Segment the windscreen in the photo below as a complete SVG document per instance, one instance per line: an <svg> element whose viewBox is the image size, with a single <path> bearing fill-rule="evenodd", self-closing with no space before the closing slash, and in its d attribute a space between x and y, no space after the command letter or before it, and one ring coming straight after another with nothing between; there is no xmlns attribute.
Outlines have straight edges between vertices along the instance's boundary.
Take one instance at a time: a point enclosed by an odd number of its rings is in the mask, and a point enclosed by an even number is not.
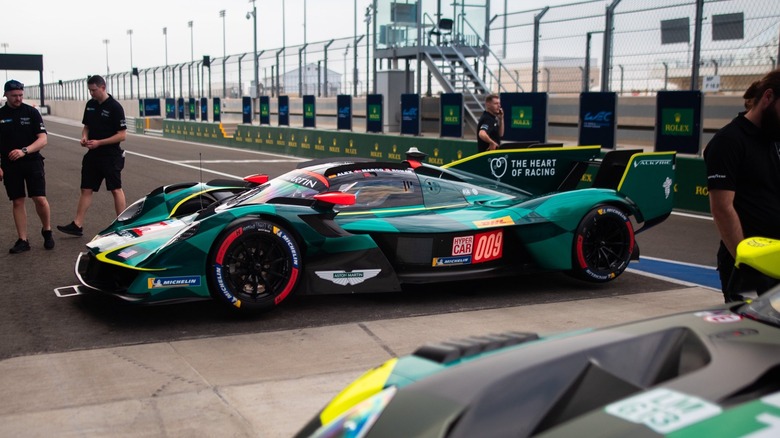
<svg viewBox="0 0 780 438"><path fill-rule="evenodd" d="M762 322L778 327L780 327L780 284L772 289L764 293L757 299L739 308L739 313L743 315Z"/></svg>

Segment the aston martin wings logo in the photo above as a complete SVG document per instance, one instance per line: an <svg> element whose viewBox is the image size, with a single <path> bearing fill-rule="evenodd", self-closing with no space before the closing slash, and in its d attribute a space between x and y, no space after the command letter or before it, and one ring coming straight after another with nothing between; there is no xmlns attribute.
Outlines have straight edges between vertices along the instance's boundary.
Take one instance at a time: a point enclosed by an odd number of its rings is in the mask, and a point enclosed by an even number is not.
<svg viewBox="0 0 780 438"><path fill-rule="evenodd" d="M317 271L315 272L317 276L325 280L330 281L336 284L344 286L351 285L356 285L376 276L381 272L381 269L367 269L369 270L347 272L343 270L339 271Z"/></svg>

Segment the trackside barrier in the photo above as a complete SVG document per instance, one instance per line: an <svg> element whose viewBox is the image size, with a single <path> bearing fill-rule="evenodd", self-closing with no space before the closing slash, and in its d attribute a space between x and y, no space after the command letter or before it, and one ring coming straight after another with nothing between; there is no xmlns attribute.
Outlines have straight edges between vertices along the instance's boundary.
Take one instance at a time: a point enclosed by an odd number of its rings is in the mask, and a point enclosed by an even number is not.
<svg viewBox="0 0 780 438"><path fill-rule="evenodd" d="M380 134L268 126L238 125L233 137L226 136L219 123L199 122L165 119L163 123L163 136L169 138L200 142L308 158L346 157L350 156L380 160L397 161L404 159L406 150L414 146L428 154L426 161L435 165L444 165L477 153L476 141L445 138ZM674 194L675 192L674 209L709 214L709 203L704 162L701 158L677 155L676 162ZM587 171L582 178L586 183L594 177Z"/></svg>

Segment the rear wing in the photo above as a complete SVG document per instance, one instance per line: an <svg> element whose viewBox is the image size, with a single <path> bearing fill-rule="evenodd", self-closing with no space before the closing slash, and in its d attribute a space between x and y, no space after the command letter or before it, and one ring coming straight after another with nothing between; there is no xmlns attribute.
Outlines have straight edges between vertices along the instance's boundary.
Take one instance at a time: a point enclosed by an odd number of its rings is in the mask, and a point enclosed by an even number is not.
<svg viewBox="0 0 780 438"><path fill-rule="evenodd" d="M498 150L482 152L442 166L475 174L520 188L536 195L540 195L553 192L570 190L576 187L589 165L600 157L600 146L578 146L576 147L551 147Z"/></svg>
<svg viewBox="0 0 780 438"><path fill-rule="evenodd" d="M613 188L637 204L645 222L645 228L663 220L672 212L674 201L676 152L646 152L640 151L612 151L605 156L593 181L593 187ZM608 159L612 153L622 153L629 159L625 160L618 158L612 160Z"/></svg>
<svg viewBox="0 0 780 438"><path fill-rule="evenodd" d="M442 166L476 174L521 188L535 195L589 188L603 188L617 190L638 205L641 216L637 220L648 222L646 226L666 218L673 208L675 165L675 152L645 152L641 150L612 150L602 156L600 146L577 146L571 147L533 148L488 151L477 154Z"/></svg>

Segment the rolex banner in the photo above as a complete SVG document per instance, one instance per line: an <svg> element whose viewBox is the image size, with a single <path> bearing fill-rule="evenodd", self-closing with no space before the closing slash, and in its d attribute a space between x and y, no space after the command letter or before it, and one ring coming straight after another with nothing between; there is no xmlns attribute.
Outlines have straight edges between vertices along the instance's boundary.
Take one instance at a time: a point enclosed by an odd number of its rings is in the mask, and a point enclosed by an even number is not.
<svg viewBox="0 0 780 438"><path fill-rule="evenodd" d="M337 130L352 130L352 99L351 95L337 95Z"/></svg>
<svg viewBox="0 0 780 438"><path fill-rule="evenodd" d="M383 95L379 94L368 94L366 100L367 107L366 110L366 132L372 132L379 133L383 132Z"/></svg>
<svg viewBox="0 0 780 438"><path fill-rule="evenodd" d="M214 97L213 100L212 108L213 114L213 122L221 122L221 99L218 97Z"/></svg>
<svg viewBox="0 0 780 438"><path fill-rule="evenodd" d="M244 96L242 99L242 124L251 124L253 119L252 110L252 98L248 96Z"/></svg>
<svg viewBox="0 0 780 438"><path fill-rule="evenodd" d="M289 96L285 95L278 97L278 126L289 126Z"/></svg>
<svg viewBox="0 0 780 438"><path fill-rule="evenodd" d="M546 142L547 124L547 111L548 97L547 93L530 92L528 93L501 93L500 97L504 115L504 133L503 140L510 141L529 141Z"/></svg>
<svg viewBox="0 0 780 438"><path fill-rule="evenodd" d="M270 96L260 96L259 104L260 124L263 125L270 125Z"/></svg>
<svg viewBox="0 0 780 438"><path fill-rule="evenodd" d="M463 95L460 93L443 93L440 98L440 137L452 137L461 138L463 135L462 123L463 107Z"/></svg>
<svg viewBox="0 0 780 438"><path fill-rule="evenodd" d="M316 119L315 96L313 95L303 95L303 127L308 128L316 128Z"/></svg>
<svg viewBox="0 0 780 438"><path fill-rule="evenodd" d="M401 109L402 113L401 124L401 134L415 135L415 136L420 134L420 98L419 94L401 94Z"/></svg>
<svg viewBox="0 0 780 438"><path fill-rule="evenodd" d="M615 149L617 121L616 111L617 99L617 94L613 92L582 92L580 96L579 119L579 145L600 145L602 149Z"/></svg>
<svg viewBox="0 0 780 438"><path fill-rule="evenodd" d="M702 91L695 91L659 91L657 95L656 109L655 144L655 151L675 151L679 153L698 154L701 142L702 120Z"/></svg>
<svg viewBox="0 0 780 438"><path fill-rule="evenodd" d="M188 101L188 108L189 120L193 121L197 121L196 112L196 99L194 98L189 98Z"/></svg>

